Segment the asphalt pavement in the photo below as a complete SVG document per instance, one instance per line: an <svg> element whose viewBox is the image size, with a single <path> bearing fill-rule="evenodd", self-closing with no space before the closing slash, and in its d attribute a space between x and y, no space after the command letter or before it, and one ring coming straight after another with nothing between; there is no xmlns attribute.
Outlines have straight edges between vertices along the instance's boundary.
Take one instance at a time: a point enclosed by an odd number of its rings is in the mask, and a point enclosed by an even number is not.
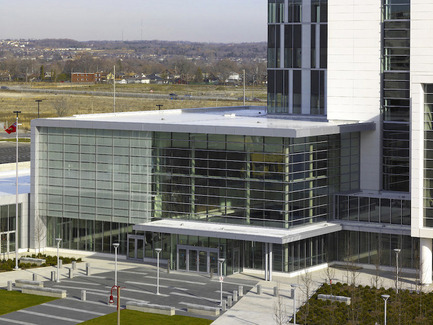
<svg viewBox="0 0 433 325"><path fill-rule="evenodd" d="M0 285L5 285L6 280L22 279L31 280L34 272L43 282L45 287L67 290L67 297L0 316L0 324L21 324L25 325L44 324L75 324L116 311L116 307L108 303L114 281L114 261L105 259L85 259L91 266L91 275L86 276L86 263L77 263L77 269L72 279L68 278L71 265L63 266L61 270L60 283L50 281L51 271L56 271L55 267L40 268L31 270L23 270L3 273ZM178 272L167 272L166 268L160 267L160 276L159 295L157 295L157 268L153 265L140 264L121 260L118 264L118 285L122 287L120 296L121 307L125 309L126 301L135 301L175 307L176 314L215 320L218 317L207 317L195 315L187 312L187 304L202 306L219 308L221 291L218 277L211 278L207 275ZM230 295L242 285L246 294L257 283L257 279L226 277L223 286L223 299ZM81 300L82 290L86 290L86 301ZM116 294L114 290L113 294L116 302Z"/></svg>

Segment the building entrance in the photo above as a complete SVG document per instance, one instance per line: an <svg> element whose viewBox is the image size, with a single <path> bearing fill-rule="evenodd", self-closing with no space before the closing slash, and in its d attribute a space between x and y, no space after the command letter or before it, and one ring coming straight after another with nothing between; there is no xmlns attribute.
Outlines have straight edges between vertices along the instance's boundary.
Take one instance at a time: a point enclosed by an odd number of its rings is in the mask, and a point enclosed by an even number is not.
<svg viewBox="0 0 433 325"><path fill-rule="evenodd" d="M178 270L183 271L190 272L209 273L213 272L214 273L218 273L218 249L205 247L196 247L192 246L178 245L177 248L177 260Z"/></svg>
<svg viewBox="0 0 433 325"><path fill-rule="evenodd" d="M130 235L128 235L128 246L127 253L128 259L132 259L143 260L144 258L144 254L145 240L144 236Z"/></svg>

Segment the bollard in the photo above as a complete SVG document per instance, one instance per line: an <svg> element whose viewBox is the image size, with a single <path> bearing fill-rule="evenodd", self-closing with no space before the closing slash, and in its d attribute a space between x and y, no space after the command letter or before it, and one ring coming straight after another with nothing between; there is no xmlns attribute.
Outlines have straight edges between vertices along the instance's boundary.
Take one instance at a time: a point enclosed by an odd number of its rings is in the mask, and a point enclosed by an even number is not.
<svg viewBox="0 0 433 325"><path fill-rule="evenodd" d="M228 298L227 303L227 307L230 308L233 306L232 296L229 295L227 298Z"/></svg>
<svg viewBox="0 0 433 325"><path fill-rule="evenodd" d="M76 261L72 261L72 269L75 270L76 270Z"/></svg>
<svg viewBox="0 0 433 325"><path fill-rule="evenodd" d="M261 285L257 285L257 294L260 295L262 294L262 289Z"/></svg>
<svg viewBox="0 0 433 325"><path fill-rule="evenodd" d="M12 291L12 281L7 281L7 291Z"/></svg>
<svg viewBox="0 0 433 325"><path fill-rule="evenodd" d="M38 275L34 273L33 274L33 281L38 281Z"/></svg>
<svg viewBox="0 0 433 325"><path fill-rule="evenodd" d="M238 293L239 291L239 297L243 297L244 294L243 285L239 285L238 291L239 289Z"/></svg>
<svg viewBox="0 0 433 325"><path fill-rule="evenodd" d="M72 279L73 277L73 270L71 267L69 270L69 279Z"/></svg>
<svg viewBox="0 0 433 325"><path fill-rule="evenodd" d="M224 300L222 302L222 310L224 313L227 309L227 307L226 304L227 302L228 301Z"/></svg>
<svg viewBox="0 0 433 325"><path fill-rule="evenodd" d="M52 282L56 281L56 277L57 279L56 275L56 271L51 271L51 281L54 281Z"/></svg>
<svg viewBox="0 0 433 325"><path fill-rule="evenodd" d="M91 272L91 270L90 263L86 263L86 275L89 276L90 276Z"/></svg>
<svg viewBox="0 0 433 325"><path fill-rule="evenodd" d="M86 290L81 290L81 299L82 301L86 301Z"/></svg>
<svg viewBox="0 0 433 325"><path fill-rule="evenodd" d="M171 273L170 272L170 261L168 261L167 266L167 274Z"/></svg>
<svg viewBox="0 0 433 325"><path fill-rule="evenodd" d="M238 300L238 291L237 290L233 290L233 302L237 302Z"/></svg>
<svg viewBox="0 0 433 325"><path fill-rule="evenodd" d="M274 287L274 296L277 297L279 296L279 288L278 287Z"/></svg>
<svg viewBox="0 0 433 325"><path fill-rule="evenodd" d="M59 259L59 268L62 268L62 259Z"/></svg>

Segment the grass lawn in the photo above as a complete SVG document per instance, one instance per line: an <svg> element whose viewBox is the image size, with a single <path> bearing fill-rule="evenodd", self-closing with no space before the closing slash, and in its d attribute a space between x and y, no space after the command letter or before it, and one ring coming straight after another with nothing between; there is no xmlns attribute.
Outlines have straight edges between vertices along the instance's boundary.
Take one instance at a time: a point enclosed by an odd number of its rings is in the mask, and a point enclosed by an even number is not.
<svg viewBox="0 0 433 325"><path fill-rule="evenodd" d="M16 291L12 291L0 290L0 315L6 314L14 311L33 306L48 302L57 299L57 298L48 297L35 295L24 294L20 292Z"/></svg>
<svg viewBox="0 0 433 325"><path fill-rule="evenodd" d="M131 310L121 310L121 319L120 317L121 324L136 325L140 325L144 324L149 325L162 325L160 324L169 325L208 325L212 323L212 320L190 317L174 315L176 316L169 316L147 313ZM93 325L102 324L104 325L117 324L117 312L100 317L81 323L87 325Z"/></svg>

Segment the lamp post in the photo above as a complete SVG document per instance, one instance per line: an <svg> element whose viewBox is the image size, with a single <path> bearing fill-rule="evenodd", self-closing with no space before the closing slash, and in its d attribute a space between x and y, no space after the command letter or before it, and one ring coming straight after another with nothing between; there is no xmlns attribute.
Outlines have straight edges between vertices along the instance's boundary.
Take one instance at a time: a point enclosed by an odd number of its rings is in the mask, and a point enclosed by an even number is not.
<svg viewBox="0 0 433 325"><path fill-rule="evenodd" d="M22 111L13 111L14 114L16 114L16 167L16 196L15 227L16 227L15 232L15 249L16 261L15 270L19 270L18 263L18 259L19 239L18 241L19 236L19 232L18 227L19 227L18 216L19 209L18 208L18 197L19 193L18 182L18 172L19 152L18 148L19 130L18 132L19 126L19 115Z"/></svg>
<svg viewBox="0 0 433 325"><path fill-rule="evenodd" d="M394 249L394 251L396 254L396 294L398 294L399 288L398 290L399 278L399 273L398 258L399 254L401 250L402 249Z"/></svg>
<svg viewBox="0 0 433 325"><path fill-rule="evenodd" d="M40 103L43 101L40 99L34 101L37 102L38 106L38 119L40 116Z"/></svg>
<svg viewBox="0 0 433 325"><path fill-rule="evenodd" d="M56 238L57 246L57 278L56 282L60 283L60 276L59 271L60 267L59 258L59 249L60 243L62 240L62 238Z"/></svg>
<svg viewBox="0 0 433 325"><path fill-rule="evenodd" d="M119 285L117 283L117 256L118 248L120 244L118 243L113 243L113 247L115 248L115 286Z"/></svg>
<svg viewBox="0 0 433 325"><path fill-rule="evenodd" d="M388 324L387 323L387 300L388 300L390 296L388 295L381 295L381 296L384 300L384 325Z"/></svg>
<svg viewBox="0 0 433 325"><path fill-rule="evenodd" d="M297 284L291 284L291 286L293 289L293 316L294 324L296 325L296 309L297 311L296 302L296 289L300 286Z"/></svg>
<svg viewBox="0 0 433 325"><path fill-rule="evenodd" d="M218 258L219 267L220 271L220 302L221 308L223 305L223 300L222 296L223 288L223 264L225 261L225 259L223 258Z"/></svg>
<svg viewBox="0 0 433 325"><path fill-rule="evenodd" d="M155 248L155 252L157 253L157 293L155 294L159 295L160 294L159 291L159 255L162 250L161 248Z"/></svg>

